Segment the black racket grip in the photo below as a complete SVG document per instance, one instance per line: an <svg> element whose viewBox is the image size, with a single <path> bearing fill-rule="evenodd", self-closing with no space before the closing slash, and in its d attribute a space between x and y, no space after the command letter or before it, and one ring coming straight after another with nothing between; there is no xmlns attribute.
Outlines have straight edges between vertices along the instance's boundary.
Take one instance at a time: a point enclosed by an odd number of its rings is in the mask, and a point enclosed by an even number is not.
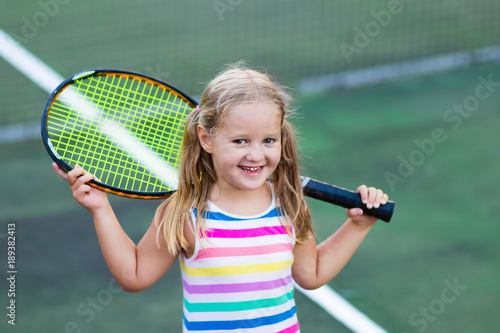
<svg viewBox="0 0 500 333"><path fill-rule="evenodd" d="M389 201L384 205L382 205L378 208L368 209L362 201L359 193L348 190L325 183L314 180L306 177L302 177L303 192L306 196L334 204L346 208L361 208L365 214L378 218L389 223L394 211L395 204L393 201Z"/></svg>

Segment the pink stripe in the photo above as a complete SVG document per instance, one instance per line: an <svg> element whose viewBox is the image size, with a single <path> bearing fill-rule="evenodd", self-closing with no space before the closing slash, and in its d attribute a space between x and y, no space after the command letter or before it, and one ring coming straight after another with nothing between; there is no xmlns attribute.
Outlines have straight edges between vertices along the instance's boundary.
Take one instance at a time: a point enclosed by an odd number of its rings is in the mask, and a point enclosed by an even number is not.
<svg viewBox="0 0 500 333"><path fill-rule="evenodd" d="M221 284L199 285L190 285L183 280L183 284L184 288L188 293L193 294L200 294L223 293L250 292L255 291L265 290L269 290L285 286L291 283L292 279L291 275L284 278L268 281L253 282L230 284Z"/></svg>
<svg viewBox="0 0 500 333"><path fill-rule="evenodd" d="M244 229L206 229L207 237L212 238L241 238L260 237L270 235L287 234L285 228L282 226L276 226L272 227L267 227ZM199 237L204 237L201 233Z"/></svg>
<svg viewBox="0 0 500 333"><path fill-rule="evenodd" d="M201 249L198 254L195 260L218 257L244 256L255 255L272 254L270 253L287 252L292 251L294 245L290 243L281 243L275 244L251 247L233 247L213 248Z"/></svg>
<svg viewBox="0 0 500 333"><path fill-rule="evenodd" d="M299 331L299 325L297 322L296 324L284 330L277 332L278 333L294 333Z"/></svg>

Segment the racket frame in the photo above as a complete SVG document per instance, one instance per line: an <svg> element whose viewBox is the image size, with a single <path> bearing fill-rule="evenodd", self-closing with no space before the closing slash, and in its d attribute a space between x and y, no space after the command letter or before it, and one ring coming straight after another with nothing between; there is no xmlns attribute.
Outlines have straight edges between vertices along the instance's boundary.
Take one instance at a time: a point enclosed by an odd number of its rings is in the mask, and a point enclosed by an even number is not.
<svg viewBox="0 0 500 333"><path fill-rule="evenodd" d="M53 146L50 140L47 128L47 122L52 105L59 95L66 87L70 86L78 80L85 79L91 76L97 76L111 74L127 76L134 76L150 84L160 86L165 86L173 93L181 97L194 109L199 103L182 91L175 87L154 77L136 72L118 69L111 69L99 68L80 72L67 78L56 87L50 95L45 105L41 122L41 134L43 143L51 158L60 168L66 172L70 172L73 168L61 158ZM97 180L91 180L88 184L93 187L111 194L133 198L142 199L163 199L169 197L175 190L160 192L140 192L116 187L111 185L105 184Z"/></svg>

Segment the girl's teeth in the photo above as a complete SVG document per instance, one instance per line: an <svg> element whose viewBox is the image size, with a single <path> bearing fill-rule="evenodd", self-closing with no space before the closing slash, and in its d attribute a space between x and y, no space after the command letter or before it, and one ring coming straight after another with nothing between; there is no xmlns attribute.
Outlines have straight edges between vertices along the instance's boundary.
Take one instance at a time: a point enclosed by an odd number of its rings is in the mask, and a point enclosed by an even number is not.
<svg viewBox="0 0 500 333"><path fill-rule="evenodd" d="M242 167L243 170L251 172L256 172L260 170L260 167Z"/></svg>

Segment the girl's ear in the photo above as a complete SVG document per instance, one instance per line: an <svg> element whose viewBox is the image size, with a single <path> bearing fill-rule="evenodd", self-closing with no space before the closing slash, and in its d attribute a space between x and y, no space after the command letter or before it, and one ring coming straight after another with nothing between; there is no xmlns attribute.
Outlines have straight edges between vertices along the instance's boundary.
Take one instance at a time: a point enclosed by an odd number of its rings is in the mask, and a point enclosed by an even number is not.
<svg viewBox="0 0 500 333"><path fill-rule="evenodd" d="M199 140L202 147L207 153L212 154L212 139L211 137L202 126L198 125L197 127L197 131Z"/></svg>

